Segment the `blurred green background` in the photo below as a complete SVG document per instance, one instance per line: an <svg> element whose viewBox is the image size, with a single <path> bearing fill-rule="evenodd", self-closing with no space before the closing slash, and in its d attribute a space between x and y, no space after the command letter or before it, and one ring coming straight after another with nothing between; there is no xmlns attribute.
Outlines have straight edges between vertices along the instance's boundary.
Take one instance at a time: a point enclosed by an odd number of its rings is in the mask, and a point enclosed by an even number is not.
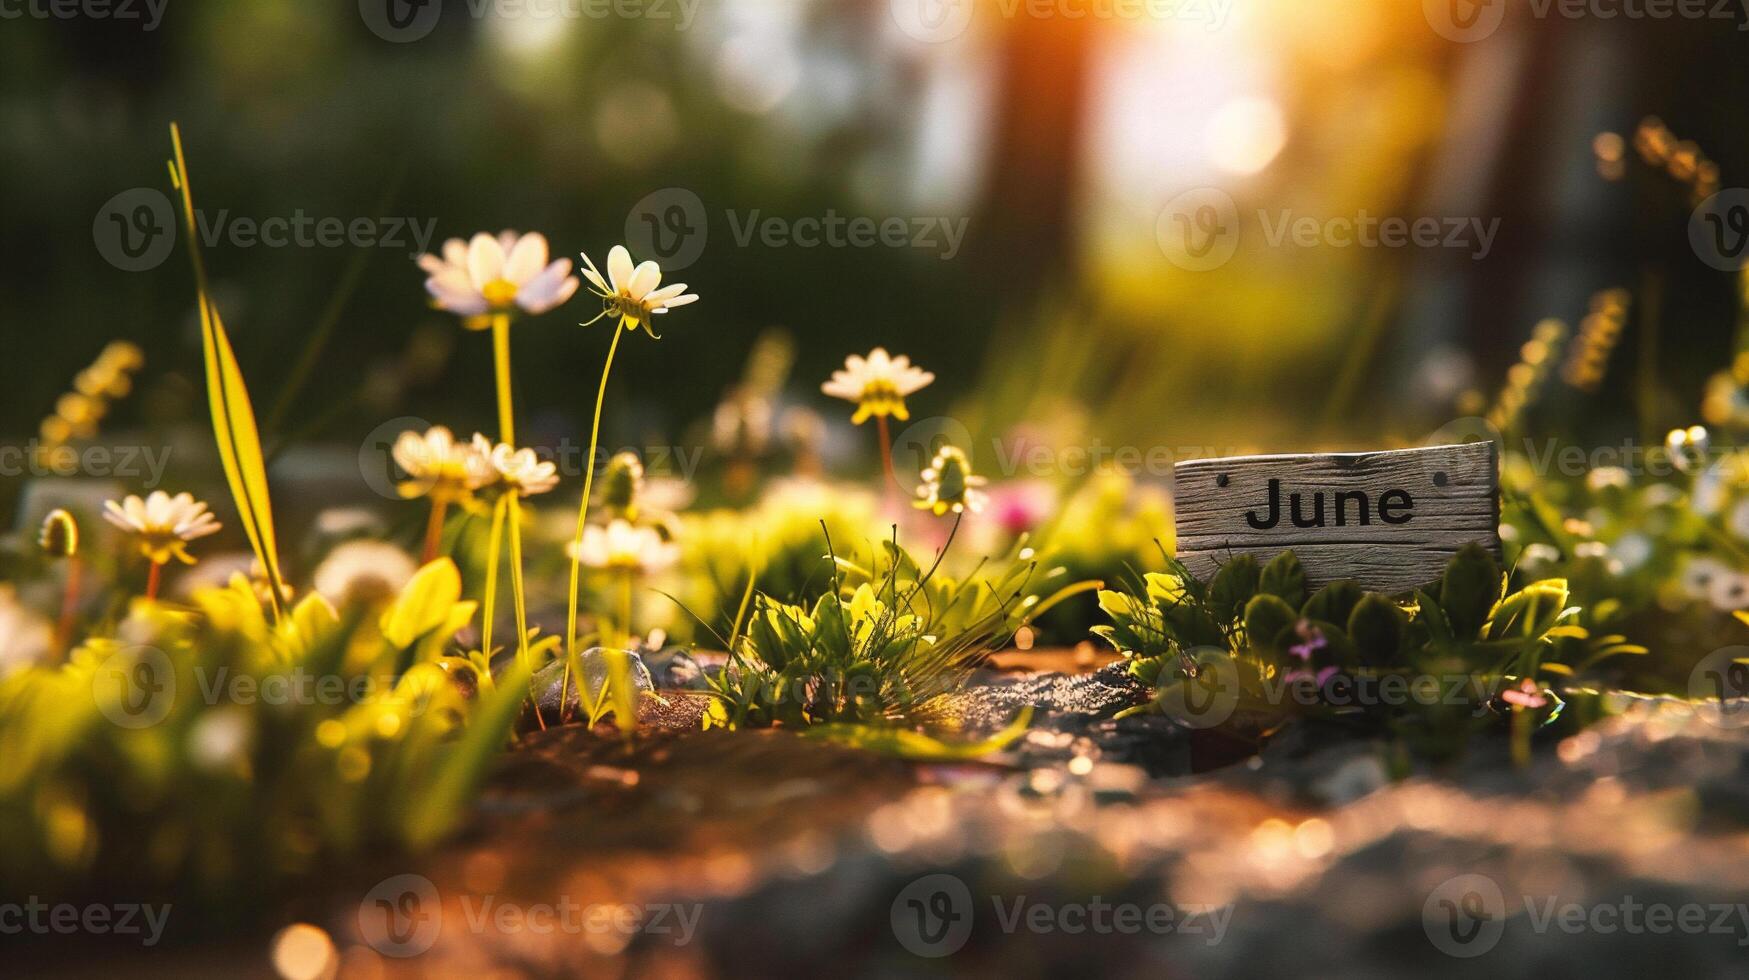
<svg viewBox="0 0 1749 980"><path fill-rule="evenodd" d="M10 16L0 24L0 206L8 245L0 277L8 355L0 360L3 440L24 443L75 373L115 337L139 342L149 356L138 390L103 423L106 436L201 422L198 340L184 243L151 268L129 272L104 259L105 204L133 187L167 191L168 121L181 122L199 206L209 218L409 218L442 238L507 227L545 232L558 255L603 254L653 216L666 223L676 199L703 205L682 223L705 243L679 278L703 295L657 342L628 343L610 389L608 444L703 444L718 403L742 378L755 338L775 328L795 341L776 399L823 412L831 465L873 471L872 447L816 389L845 354L884 343L939 374L912 411L954 417L981 435L1041 424L1059 441L1234 449L1409 441L1459 414L1465 392L1492 393L1536 319L1579 319L1594 291L1620 285L1636 291L1634 315L1613 362L1609 383L1570 416L1597 439L1692 421L1700 382L1730 356L1736 285L1689 247L1690 189L1628 158L1610 174L1593 141L1655 113L1714 162L1727 189L1749 149L1729 98L1749 81L1742 18L1568 19L1511 4L1500 28L1470 43L1441 36L1439 3L1249 1L1164 4L1127 17L1110 4L971 2L961 31L958 4L931 0L652 0L624 5L353 0L166 0L157 11L135 0L134 16ZM244 247L218 240L206 247L216 289L272 446L355 445L384 420L412 414L464 429L492 426L488 339L427 308L410 241L377 247ZM584 428L607 336L586 299L516 327L517 403L532 441L549 443ZM1285 217L1350 218L1364 214L1499 222L1490 249L1302 246L1268 241L1267 226ZM923 222L938 231L925 246L815 247L736 238L754 217L820 218L831 214ZM1242 229L1233 259L1213 270L1186 269L1164 245L1175 199L1211 187L1234 200ZM948 258L939 223L965 223L964 246Z"/></svg>

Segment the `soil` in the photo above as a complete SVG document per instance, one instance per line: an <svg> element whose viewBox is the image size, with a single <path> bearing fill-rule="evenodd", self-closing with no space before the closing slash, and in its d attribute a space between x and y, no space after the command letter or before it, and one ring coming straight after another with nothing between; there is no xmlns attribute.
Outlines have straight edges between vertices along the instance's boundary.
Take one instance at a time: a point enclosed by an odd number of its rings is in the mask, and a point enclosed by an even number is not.
<svg viewBox="0 0 1749 980"><path fill-rule="evenodd" d="M1749 703L1696 706L1670 699L1615 697L1610 719L1584 732L1541 736L1528 769L1513 769L1504 738L1480 738L1462 761L1438 770L1409 763L1389 746L1332 725L1298 724L1258 746L1180 728L1157 714L1114 719L1147 695L1117 664L1067 650L1000 657L955 701L954 712L967 735L1001 727L1024 705L1037 706L1032 730L1005 752L972 762L909 763L781 731L699 731L697 693L667 690L635 740L578 724L530 732L500 762L463 835L410 867L367 867L335 885L312 918L335 939L345 975L838 975L1431 976L1741 976L1749 940L1749 836ZM422 880L410 947L384 939L377 903L390 881ZM213 973L211 951L167 951L157 961L184 975ZM266 942L237 951L244 964L266 972ZM1645 919L1645 908L1670 906L1671 921ZM1476 901L1482 916L1450 918Z"/></svg>

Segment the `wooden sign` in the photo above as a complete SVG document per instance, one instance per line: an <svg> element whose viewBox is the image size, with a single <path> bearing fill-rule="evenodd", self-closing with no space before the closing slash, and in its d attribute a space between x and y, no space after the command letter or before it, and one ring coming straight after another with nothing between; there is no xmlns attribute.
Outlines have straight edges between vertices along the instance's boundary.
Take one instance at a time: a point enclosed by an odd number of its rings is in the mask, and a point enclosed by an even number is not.
<svg viewBox="0 0 1749 980"><path fill-rule="evenodd" d="M1300 558L1312 586L1349 578L1382 593L1407 591L1437 581L1450 557L1467 542L1479 542L1499 554L1499 505L1496 448L1491 441L1383 452L1235 457L1188 461L1175 465L1175 515L1178 557L1199 578L1211 575L1232 556L1249 553L1263 562L1288 549Z"/></svg>

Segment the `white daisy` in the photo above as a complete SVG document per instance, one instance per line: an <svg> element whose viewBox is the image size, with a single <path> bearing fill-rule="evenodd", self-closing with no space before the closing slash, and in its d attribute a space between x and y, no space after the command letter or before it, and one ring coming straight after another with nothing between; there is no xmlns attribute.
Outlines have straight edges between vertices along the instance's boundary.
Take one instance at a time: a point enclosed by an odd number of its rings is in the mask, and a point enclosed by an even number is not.
<svg viewBox="0 0 1749 980"><path fill-rule="evenodd" d="M1749 541L1749 497L1744 497L1731 510L1727 523L1729 530L1740 540Z"/></svg>
<svg viewBox="0 0 1749 980"><path fill-rule="evenodd" d="M387 543L365 539L342 543L332 550L315 572L312 582L316 591L338 606L354 602L363 603L375 602L398 594L418 571L414 560L400 549Z"/></svg>
<svg viewBox="0 0 1749 980"><path fill-rule="evenodd" d="M1715 609L1725 612L1732 612L1749 608L1749 576L1732 571L1728 571L1714 577L1711 582L1708 598Z"/></svg>
<svg viewBox="0 0 1749 980"><path fill-rule="evenodd" d="M411 430L401 433L392 449L392 458L409 478L396 487L406 500L427 495L446 500L457 499L489 482L495 475L488 459L482 456L474 444L457 440L449 428L439 425L430 428L423 434Z"/></svg>
<svg viewBox="0 0 1749 980"><path fill-rule="evenodd" d="M14 587L10 584L0 584L0 679L19 669L44 661L50 653L53 641L53 632L49 621L18 602Z"/></svg>
<svg viewBox="0 0 1749 980"><path fill-rule="evenodd" d="M1611 489L1628 489L1632 482L1630 473L1624 468L1616 466L1607 466L1594 468L1587 474L1586 481L1589 488L1596 493Z"/></svg>
<svg viewBox="0 0 1749 980"><path fill-rule="evenodd" d="M1666 450L1672 462L1680 469L1686 472L1695 470L1707 461L1710 451L1710 434L1704 426L1695 425L1684 429L1674 429L1669 432L1666 439Z"/></svg>
<svg viewBox="0 0 1749 980"><path fill-rule="evenodd" d="M488 461L493 482L501 489L508 490L524 497L545 493L553 489L559 481L556 464L549 461L542 461L531 448L518 449L507 444L494 444L483 435L476 433L473 439L473 450Z"/></svg>
<svg viewBox="0 0 1749 980"><path fill-rule="evenodd" d="M615 519L604 529L595 525L587 526L580 546L566 546L570 555L588 567L618 571L650 573L666 569L675 564L679 556L679 546L673 542L666 541L653 528L635 527L626 521Z"/></svg>
<svg viewBox="0 0 1749 980"><path fill-rule="evenodd" d="M1545 543L1535 542L1525 546L1520 553L1520 565L1528 571L1535 569L1546 569L1556 564L1561 559L1561 552L1553 546Z"/></svg>
<svg viewBox="0 0 1749 980"><path fill-rule="evenodd" d="M854 424L861 424L871 416L880 417L893 416L902 421L910 418L904 398L933 382L935 375L912 365L907 355L891 357L884 348L876 347L868 356L850 355L846 360L846 367L834 372L831 379L822 385L822 393L859 404L852 420Z"/></svg>
<svg viewBox="0 0 1749 980"><path fill-rule="evenodd" d="M978 488L986 483L985 478L973 474L966 453L949 444L941 449L928 468L922 471L916 507L930 510L938 516L951 512L958 514L968 510L976 513L983 508L987 494Z"/></svg>
<svg viewBox="0 0 1749 980"><path fill-rule="evenodd" d="M662 273L658 263L648 260L635 266L629 252L622 244L610 250L607 262L607 277L602 275L587 254L582 255L584 266L582 272L605 305L601 316L616 315L624 328L629 330L641 326L653 338L659 337L653 329L652 317L699 300L697 295L686 293L687 284L679 283L660 288Z"/></svg>
<svg viewBox="0 0 1749 980"><path fill-rule="evenodd" d="M489 315L514 312L518 308L530 314L541 314L569 300L579 286L568 257L550 261L546 237L536 232L520 236L507 230L495 237L481 231L466 242L456 237L445 242L441 257L429 254L419 257L418 264L429 276L425 285L437 307L464 317L464 323L474 330L490 326Z"/></svg>
<svg viewBox="0 0 1749 980"><path fill-rule="evenodd" d="M155 564L163 564L173 557L187 564L193 564L194 560L186 551L187 542L215 533L222 527L207 509L207 505L185 492L172 497L163 491L154 491L144 500L133 494L122 501L106 500L104 517L112 524L136 536L141 553Z"/></svg>
<svg viewBox="0 0 1749 980"><path fill-rule="evenodd" d="M1702 556L1690 559L1684 566L1681 573L1681 583L1684 593L1694 599L1710 601L1716 581L1735 575L1733 571L1723 563L1711 557Z"/></svg>

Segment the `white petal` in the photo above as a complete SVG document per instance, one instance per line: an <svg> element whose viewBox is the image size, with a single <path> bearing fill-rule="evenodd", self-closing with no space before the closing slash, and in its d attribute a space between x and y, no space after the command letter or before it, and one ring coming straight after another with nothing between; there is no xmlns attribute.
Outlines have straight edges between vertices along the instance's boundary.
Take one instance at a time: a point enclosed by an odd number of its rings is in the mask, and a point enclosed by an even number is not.
<svg viewBox="0 0 1749 980"><path fill-rule="evenodd" d="M581 281L574 277L566 277L558 281L559 285L546 299L538 304L523 302L524 307L531 313L542 313L568 302L577 291Z"/></svg>
<svg viewBox="0 0 1749 980"><path fill-rule="evenodd" d="M599 290L605 293L613 292L592 261L586 253L580 253L584 263L581 273Z"/></svg>
<svg viewBox="0 0 1749 980"><path fill-rule="evenodd" d="M652 305L664 302L685 292L688 284L682 283L676 283L658 289L648 294L646 298Z"/></svg>
<svg viewBox="0 0 1749 980"><path fill-rule="evenodd" d="M120 504L113 500L105 500L103 517L112 524L124 530L133 530L135 527Z"/></svg>
<svg viewBox="0 0 1749 980"><path fill-rule="evenodd" d="M839 372L830 380L822 384L822 392L827 395L851 401L860 401L862 390L861 385L845 376L844 372Z"/></svg>
<svg viewBox="0 0 1749 980"><path fill-rule="evenodd" d="M446 267L429 277L445 292L467 294L471 293L477 295L478 291L474 289L470 276L464 268Z"/></svg>
<svg viewBox="0 0 1749 980"><path fill-rule="evenodd" d="M665 302L663 312L669 309L685 306L697 301L700 298L695 294L689 294L674 298Z"/></svg>
<svg viewBox="0 0 1749 980"><path fill-rule="evenodd" d="M634 270L633 264L628 250L622 245L616 245L610 252L608 259L608 274L613 292L618 292L625 288L631 280Z"/></svg>
<svg viewBox="0 0 1749 980"><path fill-rule="evenodd" d="M579 284L577 279L570 276L571 264L570 259L558 259L528 281L518 292L516 302L524 309L533 314L543 313L569 299L575 292Z"/></svg>
<svg viewBox="0 0 1749 980"><path fill-rule="evenodd" d="M540 233L531 233L518 240L509 253L502 274L505 279L516 284L525 284L539 274L547 264L548 254L548 242ZM570 260L564 260L568 268Z"/></svg>
<svg viewBox="0 0 1749 980"><path fill-rule="evenodd" d="M481 290L489 283L500 277L503 270L505 255L503 247L498 240L483 232L475 235L468 248L467 265L472 285L476 291Z"/></svg>
<svg viewBox="0 0 1749 980"><path fill-rule="evenodd" d="M446 289L435 279L427 280L426 288L442 309L463 316L472 316L485 313L488 307L486 301L470 287L466 292Z"/></svg>
<svg viewBox="0 0 1749 980"><path fill-rule="evenodd" d="M625 291L632 299L641 301L660 284L661 274L659 265L653 261L647 260L638 265L625 287Z"/></svg>

